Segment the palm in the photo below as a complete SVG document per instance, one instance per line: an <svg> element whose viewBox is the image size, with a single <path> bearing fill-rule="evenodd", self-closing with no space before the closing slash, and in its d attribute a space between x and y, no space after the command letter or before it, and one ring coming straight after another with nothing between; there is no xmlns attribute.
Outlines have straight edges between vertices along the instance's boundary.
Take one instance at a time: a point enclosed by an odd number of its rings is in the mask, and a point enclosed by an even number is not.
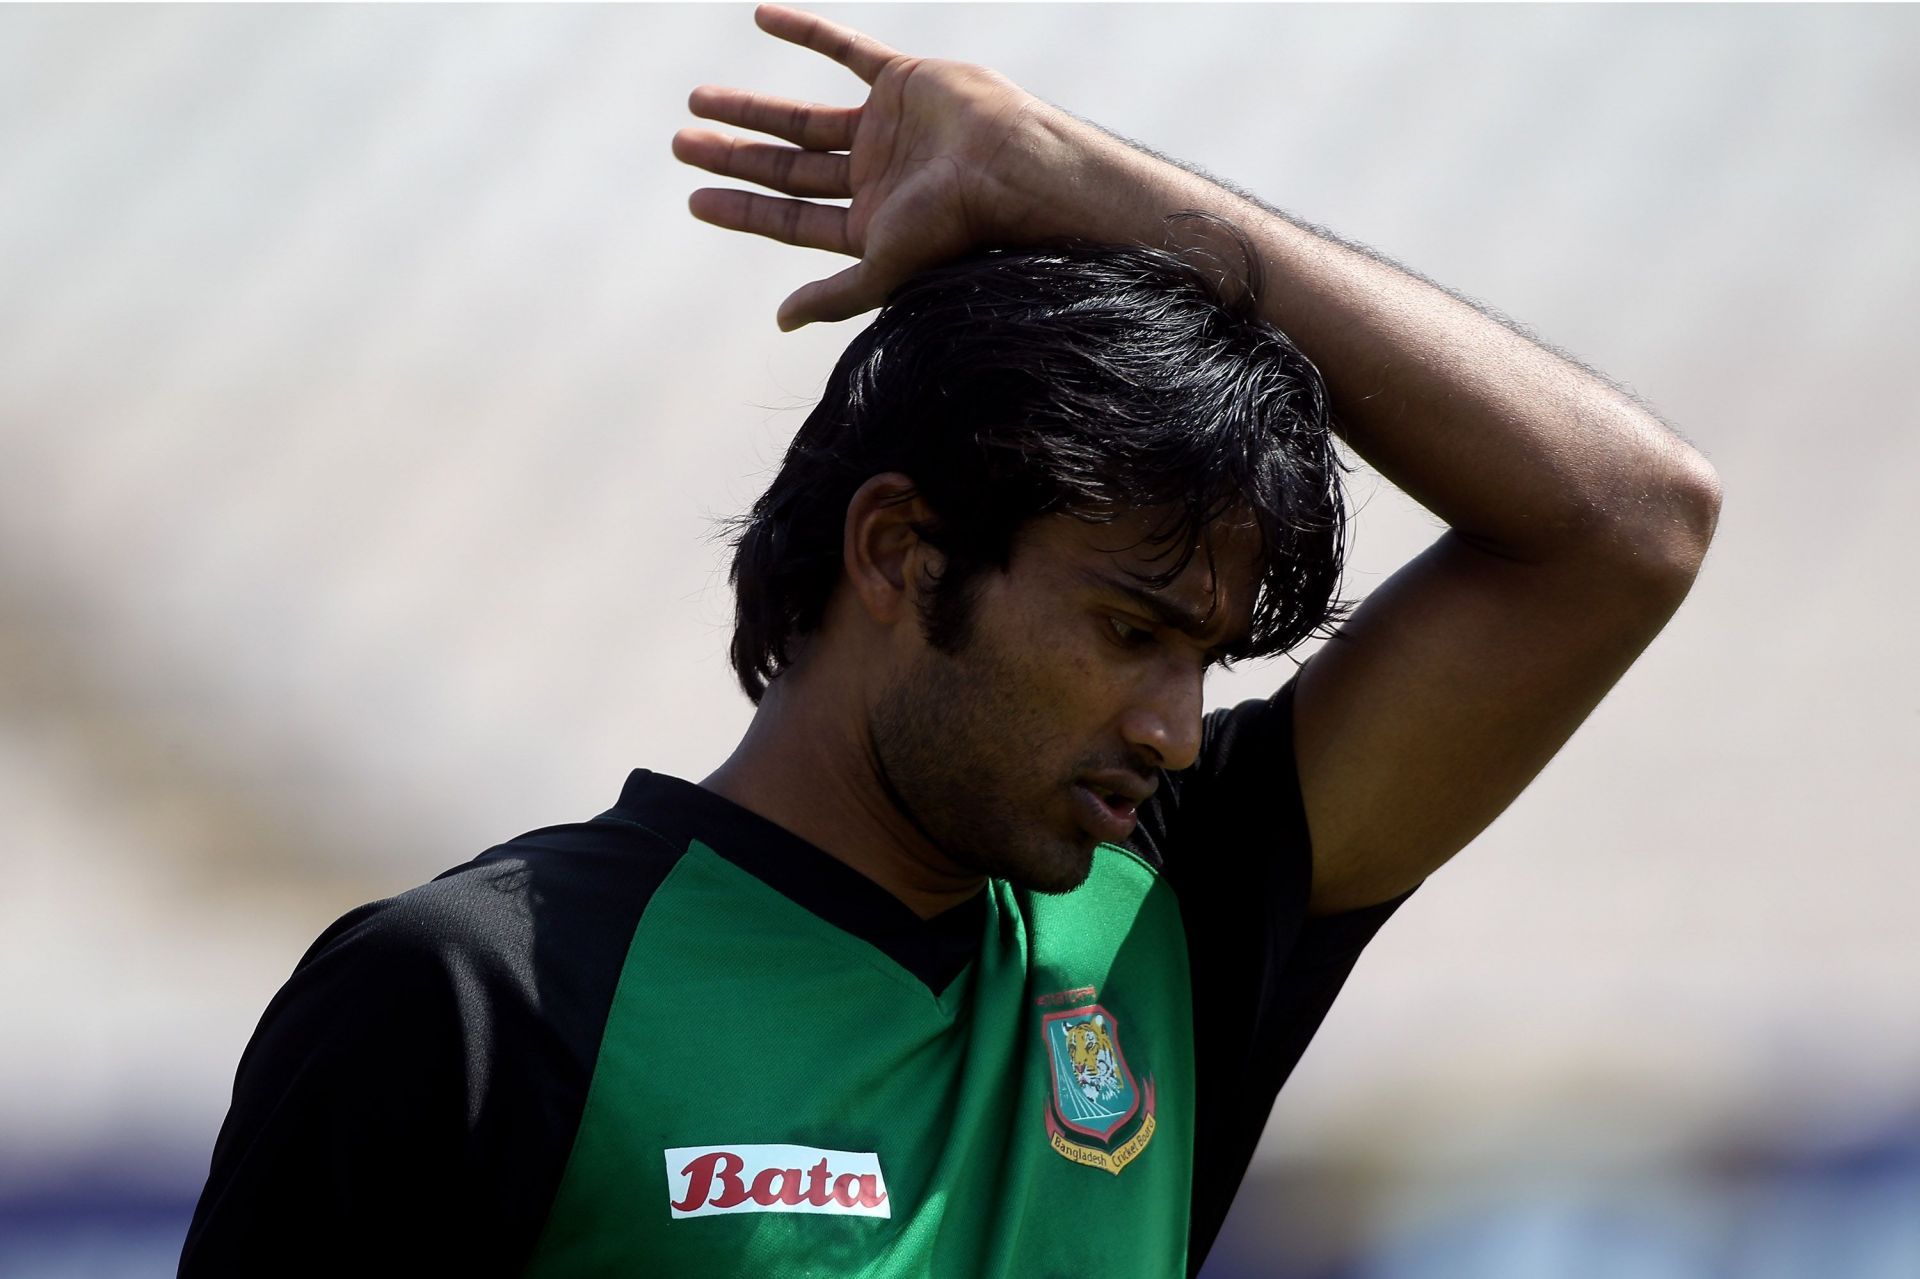
<svg viewBox="0 0 1920 1279"><path fill-rule="evenodd" d="M920 256L931 261L963 251L999 230L1005 217L986 178L991 160L1013 132L1031 99L995 72L961 63L920 59L895 62L878 79L863 111L850 156L853 199L848 211L849 243L866 257L918 243Z"/></svg>
<svg viewBox="0 0 1920 1279"><path fill-rule="evenodd" d="M780 308L781 326L849 317L879 305L891 289L915 271L1007 235L1009 204L990 178L991 160L1004 149L1036 101L990 70L961 63L906 57L861 35L813 16L767 6L756 15L769 32L833 56L868 81L872 90L861 108L839 108L779 100L741 90L699 89L691 99L695 114L786 139L793 147L750 142L707 131L684 130L674 138L677 156L712 172L768 187L789 198L707 189L694 193L694 215L717 225L857 257L855 266L795 291ZM846 198L845 207L793 197Z"/></svg>

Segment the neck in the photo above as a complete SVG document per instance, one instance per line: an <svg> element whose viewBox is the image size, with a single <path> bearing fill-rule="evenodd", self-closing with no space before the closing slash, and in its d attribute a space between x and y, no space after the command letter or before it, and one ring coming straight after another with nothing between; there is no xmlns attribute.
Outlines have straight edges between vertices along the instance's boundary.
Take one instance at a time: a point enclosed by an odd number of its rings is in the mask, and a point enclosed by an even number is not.
<svg viewBox="0 0 1920 1279"><path fill-rule="evenodd" d="M880 885L925 920L964 902L984 887L985 876L943 855L896 803L873 751L863 702L856 691L821 671L807 672L804 663L769 684L745 736L723 764L699 783L702 787L798 835Z"/></svg>

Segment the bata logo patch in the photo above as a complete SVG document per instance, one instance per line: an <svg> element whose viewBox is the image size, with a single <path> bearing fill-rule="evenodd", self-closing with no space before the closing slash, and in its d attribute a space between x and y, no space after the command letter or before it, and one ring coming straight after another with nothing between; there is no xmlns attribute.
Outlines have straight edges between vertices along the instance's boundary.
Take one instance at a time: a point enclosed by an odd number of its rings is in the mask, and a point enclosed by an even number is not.
<svg viewBox="0 0 1920 1279"><path fill-rule="evenodd" d="M892 1215L877 1153L840 1151L781 1144L670 1148L665 1153L671 1216L676 1219L733 1213L778 1212L831 1214L888 1218Z"/></svg>

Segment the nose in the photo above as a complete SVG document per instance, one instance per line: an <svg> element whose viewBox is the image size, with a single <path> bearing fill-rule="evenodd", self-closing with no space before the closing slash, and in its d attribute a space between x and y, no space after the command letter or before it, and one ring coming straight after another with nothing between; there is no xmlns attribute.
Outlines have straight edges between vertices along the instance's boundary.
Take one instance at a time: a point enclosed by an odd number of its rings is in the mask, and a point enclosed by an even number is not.
<svg viewBox="0 0 1920 1279"><path fill-rule="evenodd" d="M1172 660L1155 667L1152 675L1143 679L1134 700L1122 719L1121 731L1130 746L1143 748L1150 753L1156 766L1174 772L1190 767L1196 760L1200 746L1205 666Z"/></svg>

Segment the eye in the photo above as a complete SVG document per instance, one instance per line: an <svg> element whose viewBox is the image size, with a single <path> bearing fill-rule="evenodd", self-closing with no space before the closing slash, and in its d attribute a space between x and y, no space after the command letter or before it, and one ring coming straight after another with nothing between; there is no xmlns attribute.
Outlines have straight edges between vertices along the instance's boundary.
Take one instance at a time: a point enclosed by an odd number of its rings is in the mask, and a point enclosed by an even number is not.
<svg viewBox="0 0 1920 1279"><path fill-rule="evenodd" d="M1107 621L1115 639L1125 647L1137 647L1153 641L1152 631L1134 625L1118 617L1110 616Z"/></svg>

